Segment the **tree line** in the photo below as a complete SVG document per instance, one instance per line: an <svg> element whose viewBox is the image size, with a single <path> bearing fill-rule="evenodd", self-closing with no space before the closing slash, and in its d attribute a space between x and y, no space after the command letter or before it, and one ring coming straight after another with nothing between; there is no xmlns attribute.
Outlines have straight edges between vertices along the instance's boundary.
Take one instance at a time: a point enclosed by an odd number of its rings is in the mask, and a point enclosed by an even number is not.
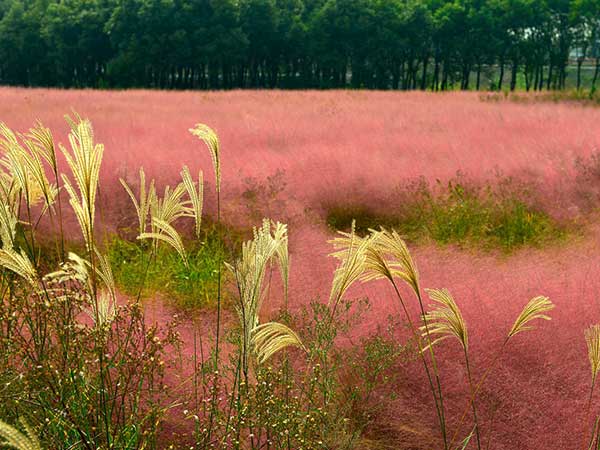
<svg viewBox="0 0 600 450"><path fill-rule="evenodd" d="M577 87L595 88L600 68L600 0L0 0L0 83L9 85L110 88L144 87L173 89L312 88L433 89L561 89L568 82Z"/></svg>

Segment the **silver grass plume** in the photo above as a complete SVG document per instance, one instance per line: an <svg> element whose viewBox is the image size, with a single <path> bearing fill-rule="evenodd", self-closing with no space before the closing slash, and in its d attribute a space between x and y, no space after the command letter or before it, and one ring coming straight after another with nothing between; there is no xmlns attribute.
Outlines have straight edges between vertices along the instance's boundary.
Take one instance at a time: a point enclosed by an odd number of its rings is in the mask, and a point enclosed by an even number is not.
<svg viewBox="0 0 600 450"><path fill-rule="evenodd" d="M138 236L138 239L152 239L155 241L161 241L165 242L174 248L182 259L187 268L189 266L188 259L183 242L179 234L174 227L167 222L156 218L152 218L152 228L157 231L147 233L143 233Z"/></svg>
<svg viewBox="0 0 600 450"><path fill-rule="evenodd" d="M16 183L18 189L20 189L27 204L32 205L36 204L39 199L43 197L47 206L52 205L57 192L56 187L49 183L37 148L30 140L24 139L25 148L20 144L16 135L4 124L0 123L0 148L4 153L3 157L0 162L9 172L12 178Z"/></svg>
<svg viewBox="0 0 600 450"><path fill-rule="evenodd" d="M182 180L191 202L193 215L195 222L195 230L196 238L200 239L200 233L203 208L203 175L202 171L199 171L197 189L196 184L193 180L189 170L187 166L184 166L181 172Z"/></svg>
<svg viewBox="0 0 600 450"><path fill-rule="evenodd" d="M0 420L0 447L9 447L18 450L42 450L42 448L35 432L24 419L20 419L21 424L25 431L25 434L12 426Z"/></svg>
<svg viewBox="0 0 600 450"><path fill-rule="evenodd" d="M437 337L429 345L433 345L449 337L455 337L461 344L465 351L468 349L468 334L466 324L463 318L460 310L449 291L445 289L426 289L427 292L432 300L437 303L434 309L427 313L423 321L428 324L427 328L424 326L420 328L424 337L433 336ZM422 350L428 349L428 346Z"/></svg>
<svg viewBox="0 0 600 450"><path fill-rule="evenodd" d="M190 202L182 200L182 198L186 192L185 184L180 183L172 189L169 185L165 187L163 197L161 198L157 195L153 195L149 197L150 205L150 215L152 220L156 219L171 224L177 219L181 217L188 217L192 215L190 208L186 205ZM152 232L155 232L154 227Z"/></svg>
<svg viewBox="0 0 600 450"><path fill-rule="evenodd" d="M419 276L417 268L405 242L395 230L388 231L382 228L380 231L370 230L372 239L371 244L366 252L367 257L366 262L365 274L362 278L362 281L368 281L377 279L386 278L393 282L393 277L398 277L410 286L417 296L419 295Z"/></svg>
<svg viewBox="0 0 600 450"><path fill-rule="evenodd" d="M598 372L600 369L600 325L594 325L586 329L584 333L588 351L588 355L592 374L592 382L594 383L596 379Z"/></svg>
<svg viewBox="0 0 600 450"><path fill-rule="evenodd" d="M69 136L72 154L61 145L61 149L71 170L75 184L64 174L62 176L63 182L70 198L70 203L77 217L88 251L93 252L93 235L96 197L99 179L99 174L104 148L102 144L95 144L92 126L88 120L82 120L76 125L71 121L72 130Z"/></svg>
<svg viewBox="0 0 600 450"><path fill-rule="evenodd" d="M362 238L355 234L355 222L353 221L350 233L339 232L341 236L330 241L336 251L330 255L340 260L340 265L335 269L329 300L329 305L335 309L337 305L351 285L358 280L364 274L367 250L372 243L372 237Z"/></svg>
<svg viewBox="0 0 600 450"><path fill-rule="evenodd" d="M140 179L139 192L139 200L138 200L130 187L124 179L120 179L120 181L130 198L135 207L138 218L138 234L143 234L146 230L148 216L151 206L155 200L156 194L154 183L154 180L151 180L149 187L146 187L146 179L144 170L140 167L139 174Z"/></svg>
<svg viewBox="0 0 600 450"><path fill-rule="evenodd" d="M0 249L0 266L5 268L15 273L26 280L32 287L37 287L37 280L38 278L36 270L26 253L22 250L19 252L11 248Z"/></svg>
<svg viewBox="0 0 600 450"><path fill-rule="evenodd" d="M529 301L520 314L508 334L508 339L519 333L525 331L532 330L534 327L528 324L534 320L540 319L545 320L552 320L549 316L543 313L552 310L555 306L546 296L536 296Z"/></svg>
<svg viewBox="0 0 600 450"><path fill-rule="evenodd" d="M239 303L236 307L243 332L243 368L246 373L248 366L248 358L253 330L259 325L259 315L263 299L263 282L268 265L275 257L280 259L280 267L284 266L284 270L287 271L286 260L282 260L280 255L287 254L287 250L283 251L278 247L287 246L287 228L285 224L277 223L273 224L270 220L264 219L261 227L253 230L253 239L244 243L242 247L241 257L233 265L227 264L235 278L239 296Z"/></svg>
<svg viewBox="0 0 600 450"><path fill-rule="evenodd" d="M221 178L220 155L220 142L218 137L214 130L206 125L199 123L189 130L191 134L197 137L205 143L210 153L215 174L216 184L216 191L220 193L221 187Z"/></svg>
<svg viewBox="0 0 600 450"><path fill-rule="evenodd" d="M300 348L306 352L308 351L301 341L299 337L295 332L285 325L277 322L269 322L255 327L252 334L252 347L259 364L263 364L275 354L281 350L291 346Z"/></svg>

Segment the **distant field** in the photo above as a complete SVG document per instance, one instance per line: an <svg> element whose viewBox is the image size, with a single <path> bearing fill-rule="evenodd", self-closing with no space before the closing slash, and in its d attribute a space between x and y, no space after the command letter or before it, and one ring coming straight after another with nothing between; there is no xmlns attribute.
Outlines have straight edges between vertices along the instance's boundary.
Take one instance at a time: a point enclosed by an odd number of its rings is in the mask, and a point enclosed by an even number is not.
<svg viewBox="0 0 600 450"><path fill-rule="evenodd" d="M482 430L493 433L494 449L571 449L580 445L589 373L583 329L600 321L600 231L595 218L600 202L600 109L571 104L482 102L477 93L415 93L344 91L315 92L245 91L218 92L88 91L0 89L0 120L23 132L38 119L54 130L63 130L56 140L65 143L67 129L61 116L73 109L92 120L98 141L106 145L102 176L100 220L122 219L128 200L117 179L121 176L135 184L139 165L161 185L175 180L183 163L194 172L204 168L208 185L213 182L209 155L186 130L201 121L217 130L222 143L223 218L232 225L257 225L263 216L289 223L291 265L290 304L292 309L317 297L327 297L335 263L327 240L334 236L327 224L327 213L333 208L367 208L375 217L393 214L413 200L414 185L426 184L433 193L445 192L448 181L474 187L497 189L501 196L516 193L529 206L571 233L555 242L520 246L506 253L493 247L480 248L471 240L443 243L422 233L410 243L425 287L447 287L461 306L468 325L475 372L478 378L524 303L534 295L545 294L556 304L552 322L541 323L538 330L515 342L485 383L480 408L484 417L494 416L493 423L482 421ZM435 417L431 408L422 408L431 399L423 388L424 376L417 362L398 365L397 397L376 418L392 448L427 448L430 436L435 434ZM353 333L364 336L400 311L387 285L373 283L353 288L355 297L368 296L373 306L364 323ZM450 423L462 412L466 387L458 346L445 342L441 369L448 391ZM206 210L214 215L215 200L207 187ZM279 307L282 299L273 297L270 308Z"/></svg>

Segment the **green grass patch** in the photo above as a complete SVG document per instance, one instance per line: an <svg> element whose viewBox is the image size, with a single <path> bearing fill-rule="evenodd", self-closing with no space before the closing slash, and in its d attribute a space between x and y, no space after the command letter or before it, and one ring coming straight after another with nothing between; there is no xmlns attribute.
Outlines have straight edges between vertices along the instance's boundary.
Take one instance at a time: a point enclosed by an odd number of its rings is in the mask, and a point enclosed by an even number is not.
<svg viewBox="0 0 600 450"><path fill-rule="evenodd" d="M187 252L189 267L185 265L175 250L163 243L159 244L156 251L152 251L152 245L148 242L131 241L115 236L107 242L107 253L112 266L117 285L126 293L133 296L147 296L153 293L159 293L173 300L176 305L188 308L213 306L216 302L218 285L217 277L219 261L231 259L232 253L231 246L218 237L223 235L212 229L204 234L200 242L193 240L185 242ZM224 278L228 275L223 271Z"/></svg>
<svg viewBox="0 0 600 450"><path fill-rule="evenodd" d="M355 219L357 233L364 233L370 228L376 229L380 227L393 228L413 241L431 240L443 244L453 243L486 248L500 248L507 252L522 246L538 246L560 239L566 235L567 231L565 227L557 223L548 215L527 202L525 193L507 192L489 187L471 187L454 181L445 186L439 186L435 192L426 184L421 183L418 187L400 193L398 206L379 211L370 206L357 204L337 205L327 208L327 224L335 230L348 230Z"/></svg>

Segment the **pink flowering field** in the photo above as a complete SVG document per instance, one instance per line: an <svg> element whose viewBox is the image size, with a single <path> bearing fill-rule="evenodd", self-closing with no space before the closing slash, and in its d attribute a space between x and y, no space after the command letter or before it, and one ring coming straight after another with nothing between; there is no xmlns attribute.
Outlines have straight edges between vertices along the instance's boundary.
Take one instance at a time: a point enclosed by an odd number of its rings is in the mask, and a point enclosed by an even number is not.
<svg viewBox="0 0 600 450"><path fill-rule="evenodd" d="M101 221L114 224L120 220L129 200L118 181L121 176L135 185L139 166L160 185L177 180L182 164L205 173L206 211L215 213L214 182L209 153L187 130L198 122L206 123L217 131L221 141L223 217L229 224L249 226L261 215L289 223L291 265L290 306L295 308L317 298L327 299L335 265L328 242L335 234L325 223L326 206L342 203L364 204L383 209L391 207L399 186L422 177L430 182L447 182L459 172L478 182L509 177L535 187L535 196L552 217L577 222L580 232L559 243L507 253L423 242L409 244L425 287L450 289L461 308L468 327L474 377L479 378L493 359L508 330L526 302L535 295L547 295L555 305L551 321L539 321L534 331L515 337L497 361L482 389L480 409L483 435L492 437L493 449L571 449L581 445L590 372L583 332L590 324L600 323L600 229L595 223L594 207L583 207L579 192L595 192L600 186L581 186L576 161L587 161L600 147L600 110L573 104L485 102L476 93L419 93L340 91L316 92L241 91L204 93L182 92L124 91L120 92L33 90L0 88L0 119L13 129L25 131L38 119L54 131L56 140L65 143L68 128L62 117L73 109L93 122L97 141L106 145L101 178ZM435 413L421 365L416 361L397 366L397 396L377 413L376 426L395 439L388 448L430 449L437 434ZM448 340L440 344L441 368L450 424L457 424L464 407L467 387L461 350L455 341ZM357 338L385 324L389 315L400 318L401 310L391 289L381 281L352 287L351 297L368 297L372 307L354 332ZM248 204L244 192L275 179L279 190L261 209ZM281 306L282 299L274 295L267 306L272 311ZM159 321L166 310L162 306L150 312Z"/></svg>

